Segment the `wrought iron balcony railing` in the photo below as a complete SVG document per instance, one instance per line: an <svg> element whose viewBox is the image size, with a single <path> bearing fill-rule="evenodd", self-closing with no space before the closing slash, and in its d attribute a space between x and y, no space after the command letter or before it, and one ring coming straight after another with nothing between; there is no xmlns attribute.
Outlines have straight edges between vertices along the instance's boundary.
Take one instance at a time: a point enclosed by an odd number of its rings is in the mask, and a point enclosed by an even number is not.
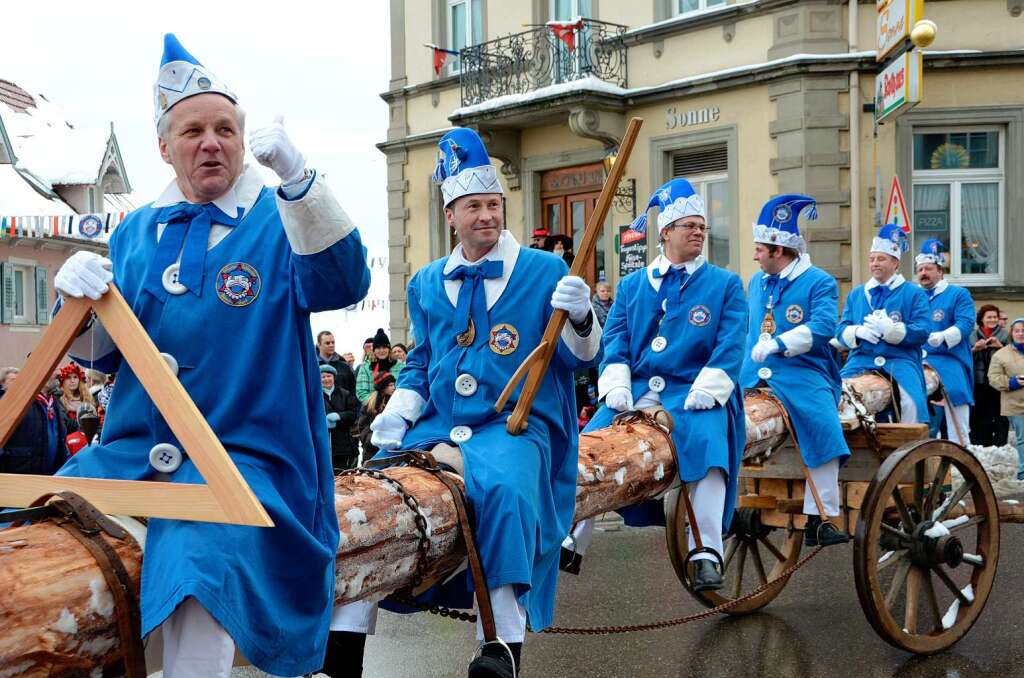
<svg viewBox="0 0 1024 678"><path fill-rule="evenodd" d="M593 77L623 87L627 84L626 49L623 39L626 26L589 19L583 19L574 25L566 24L556 27L545 25L462 49L459 56L462 106L469 106L504 95L523 94L551 85Z"/></svg>

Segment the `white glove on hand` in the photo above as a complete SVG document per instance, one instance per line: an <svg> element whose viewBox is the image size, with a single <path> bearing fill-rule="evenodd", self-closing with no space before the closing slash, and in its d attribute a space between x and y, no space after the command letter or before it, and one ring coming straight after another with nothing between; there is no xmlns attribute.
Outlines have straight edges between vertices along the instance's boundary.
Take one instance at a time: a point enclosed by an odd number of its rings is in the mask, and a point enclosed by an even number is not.
<svg viewBox="0 0 1024 678"><path fill-rule="evenodd" d="M631 391L625 387L619 386L611 389L605 397L605 405L611 409L623 412L632 410L634 405Z"/></svg>
<svg viewBox="0 0 1024 678"><path fill-rule="evenodd" d="M253 154L259 163L273 170L285 185L294 184L302 178L306 165L305 157L293 144L284 129L282 116L277 116L270 126L257 129L250 133L249 144Z"/></svg>
<svg viewBox="0 0 1024 678"><path fill-rule="evenodd" d="M875 331L881 336L884 336L891 330L895 323L890 317L883 312L877 312L865 317L864 324Z"/></svg>
<svg viewBox="0 0 1024 678"><path fill-rule="evenodd" d="M684 410L706 410L711 409L718 403L710 393L692 387L685 401L684 406Z"/></svg>
<svg viewBox="0 0 1024 678"><path fill-rule="evenodd" d="M403 438L408 428L408 424L402 416L396 413L385 410L374 419L370 426L372 432L371 443L382 450L391 450L399 448Z"/></svg>
<svg viewBox="0 0 1024 678"><path fill-rule="evenodd" d="M551 304L553 308L567 311L571 321L577 324L582 323L592 311L590 300L590 288L584 280L577 276L566 275L559 280L551 298Z"/></svg>
<svg viewBox="0 0 1024 678"><path fill-rule="evenodd" d="M855 330L855 337L872 344L877 344L881 338L881 333L865 325L858 325Z"/></svg>
<svg viewBox="0 0 1024 678"><path fill-rule="evenodd" d="M757 363L761 363L765 361L767 357L780 351L777 341L775 339L759 340L752 349L751 354L752 360Z"/></svg>
<svg viewBox="0 0 1024 678"><path fill-rule="evenodd" d="M932 347L939 347L945 340L945 336L943 332L931 332L927 340L928 345Z"/></svg>
<svg viewBox="0 0 1024 678"><path fill-rule="evenodd" d="M334 429L341 416L336 413L330 413L326 415L327 425L328 429Z"/></svg>
<svg viewBox="0 0 1024 678"><path fill-rule="evenodd" d="M107 284L113 281L112 263L110 259L88 251L77 251L61 267L54 277L54 287L62 296L78 298L86 296L93 300L99 300L102 294L106 293L109 288Z"/></svg>

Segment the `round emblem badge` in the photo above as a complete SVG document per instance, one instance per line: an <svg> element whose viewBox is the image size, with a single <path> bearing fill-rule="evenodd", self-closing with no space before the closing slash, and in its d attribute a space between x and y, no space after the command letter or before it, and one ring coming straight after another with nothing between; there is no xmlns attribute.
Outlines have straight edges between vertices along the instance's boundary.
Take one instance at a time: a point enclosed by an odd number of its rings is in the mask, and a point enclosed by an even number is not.
<svg viewBox="0 0 1024 678"><path fill-rule="evenodd" d="M212 84L209 78L203 76L197 79L197 86L202 90L208 90L211 88Z"/></svg>
<svg viewBox="0 0 1024 678"><path fill-rule="evenodd" d="M787 307L785 314L787 321L794 325L801 323L804 317L804 310L798 305L794 304Z"/></svg>
<svg viewBox="0 0 1024 678"><path fill-rule="evenodd" d="M933 313L932 317L933 321L938 322L944 319L944 311L941 309L936 309Z"/></svg>
<svg viewBox="0 0 1024 678"><path fill-rule="evenodd" d="M87 238L95 238L102 231L103 225L99 218L95 215L90 214L85 216L80 219L78 228L81 235Z"/></svg>
<svg viewBox="0 0 1024 678"><path fill-rule="evenodd" d="M515 327L509 324L503 323L491 328L489 341L488 343L491 350L498 355L508 355L512 353L517 349L521 337Z"/></svg>
<svg viewBox="0 0 1024 678"><path fill-rule="evenodd" d="M711 319L711 312L705 305L698 305L691 308L689 312L688 317L690 324L699 327L707 326Z"/></svg>
<svg viewBox="0 0 1024 678"><path fill-rule="evenodd" d="M902 314L898 311L892 311L889 315L890 319L894 322L898 323L902 321Z"/></svg>
<svg viewBox="0 0 1024 678"><path fill-rule="evenodd" d="M787 205L780 205L775 210L773 216L775 221L780 222L788 222L792 215L791 208Z"/></svg>
<svg viewBox="0 0 1024 678"><path fill-rule="evenodd" d="M240 262L236 262L224 266L217 275L216 286L218 297L221 301L230 306L241 307L246 306L255 301L261 289L262 281L257 271L251 265Z"/></svg>

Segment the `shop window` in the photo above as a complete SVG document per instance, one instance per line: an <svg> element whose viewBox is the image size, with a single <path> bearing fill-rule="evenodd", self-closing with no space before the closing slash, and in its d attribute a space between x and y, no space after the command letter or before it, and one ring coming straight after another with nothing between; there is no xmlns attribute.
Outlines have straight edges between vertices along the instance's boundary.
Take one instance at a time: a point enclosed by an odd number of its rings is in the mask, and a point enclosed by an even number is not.
<svg viewBox="0 0 1024 678"><path fill-rule="evenodd" d="M680 16L697 13L725 5L727 0L672 0L672 12L673 16Z"/></svg>
<svg viewBox="0 0 1024 678"><path fill-rule="evenodd" d="M482 0L448 0L447 7L447 27L449 39L449 48L455 51L483 42L483 15ZM458 74L461 69L460 57L453 57L449 63L450 74Z"/></svg>
<svg viewBox="0 0 1024 678"><path fill-rule="evenodd" d="M1003 130L990 128L976 129L916 129L913 138L913 228L916 251L924 240L936 238L942 241L950 253L949 269L951 279L972 284L1000 284L1004 278L1003 256L1005 239L1004 206L1005 202Z"/></svg>
<svg viewBox="0 0 1024 678"><path fill-rule="evenodd" d="M704 253L709 262L724 267L730 265L730 235L733 231L734 225L731 218L733 211L730 199L728 167L727 144L714 145L692 148L674 153L671 160L672 176L686 178L700 195L704 198L709 228Z"/></svg>

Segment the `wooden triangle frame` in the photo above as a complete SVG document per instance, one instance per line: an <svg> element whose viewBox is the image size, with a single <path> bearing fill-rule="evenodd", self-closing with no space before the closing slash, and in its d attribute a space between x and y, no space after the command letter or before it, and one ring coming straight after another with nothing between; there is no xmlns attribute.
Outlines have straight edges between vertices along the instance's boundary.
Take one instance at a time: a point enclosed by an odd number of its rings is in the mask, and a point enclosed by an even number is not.
<svg viewBox="0 0 1024 678"><path fill-rule="evenodd" d="M192 484L36 475L0 474L0 507L25 508L42 495L63 491L72 491L82 496L103 513L123 515L272 527L273 523L205 419L169 367L117 288L113 284L98 302L87 299L67 299L0 404L0 447L5 444L89 318L91 310L95 313L207 484Z"/></svg>

